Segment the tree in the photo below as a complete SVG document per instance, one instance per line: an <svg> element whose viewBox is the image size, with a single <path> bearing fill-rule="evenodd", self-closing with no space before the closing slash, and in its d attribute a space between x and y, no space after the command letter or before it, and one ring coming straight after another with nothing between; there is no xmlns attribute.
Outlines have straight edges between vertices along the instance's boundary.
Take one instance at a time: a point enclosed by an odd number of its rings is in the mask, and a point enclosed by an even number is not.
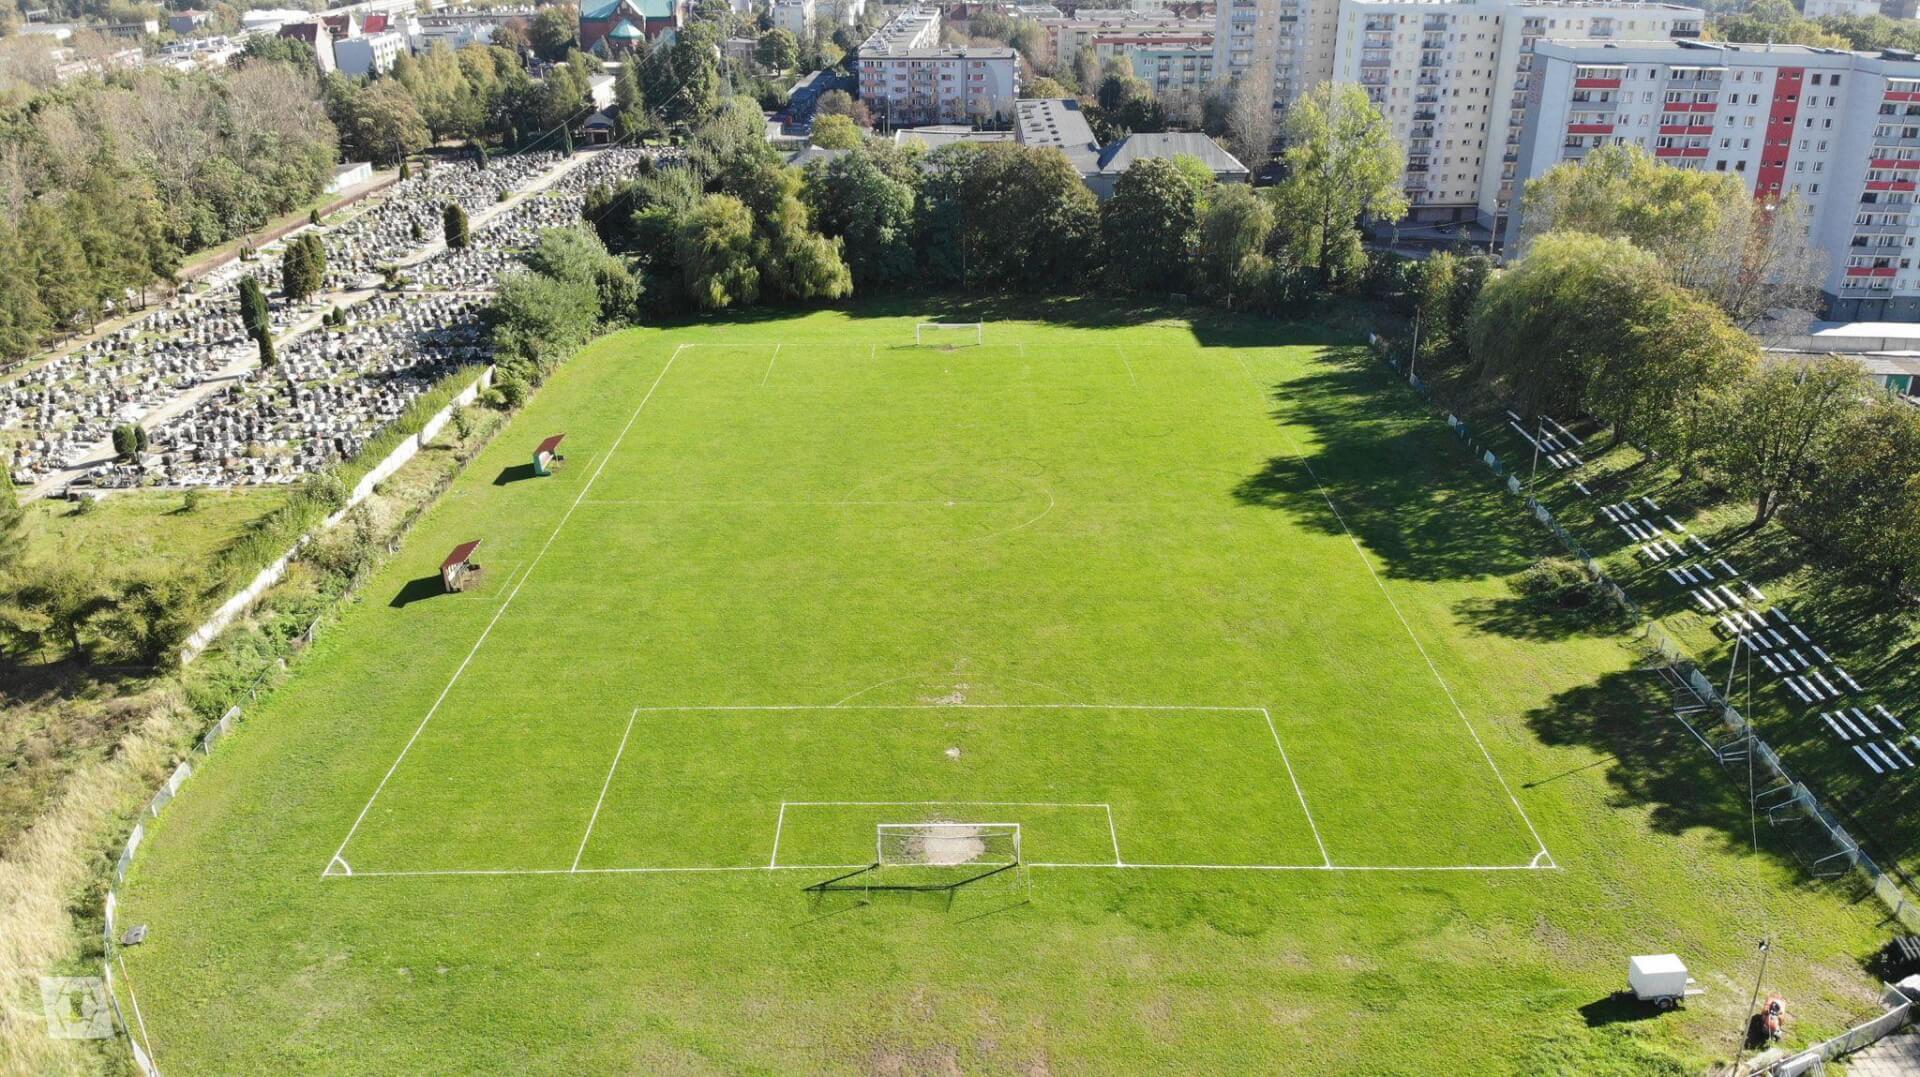
<svg viewBox="0 0 1920 1077"><path fill-rule="evenodd" d="M1079 279L1098 234L1099 214L1096 200L1066 157L1052 148L993 143L978 146L979 152L952 160L966 164L959 209L963 222L964 254L972 279L1007 286L1063 287ZM1019 213L996 211L993 207L1022 207Z"/></svg>
<svg viewBox="0 0 1920 1077"><path fill-rule="evenodd" d="M811 137L812 145L825 149L852 149L860 144L864 135L847 116L841 115L826 115L818 118L814 124Z"/></svg>
<svg viewBox="0 0 1920 1077"><path fill-rule="evenodd" d="M645 89L640 60L630 56L622 64L615 83L615 108L618 138L631 139L647 128Z"/></svg>
<svg viewBox="0 0 1920 1077"><path fill-rule="evenodd" d="M1021 88L1023 97L1038 99L1062 99L1074 96L1063 84L1051 77L1041 76L1023 84Z"/></svg>
<svg viewBox="0 0 1920 1077"><path fill-rule="evenodd" d="M1664 273L1656 258L1626 241L1575 233L1557 233L1539 238L1519 263L1486 284L1468 327L1469 351L1492 395L1530 417L1544 413L1573 413L1583 408L1588 376L1608 349L1638 321L1640 308L1664 283Z"/></svg>
<svg viewBox="0 0 1920 1077"><path fill-rule="evenodd" d="M1775 307L1813 308L1825 273L1825 260L1809 240L1804 205L1794 195L1772 203L1755 201L1735 174L1672 168L1661 164L1638 145L1599 147L1580 161L1560 164L1527 183L1522 202L1522 249L1537 236L1556 231L1576 231L1605 236L1622 236L1659 256L1677 281L1697 290L1718 304L1738 326L1751 326Z"/></svg>
<svg viewBox="0 0 1920 1077"><path fill-rule="evenodd" d="M144 430L136 424L121 424L112 429L112 441L116 455L123 460L132 460L141 450Z"/></svg>
<svg viewBox="0 0 1920 1077"><path fill-rule="evenodd" d="M1096 95L1100 119L1107 123L1109 137L1121 137L1134 131L1155 131L1165 129L1165 116L1148 84L1134 76L1127 61L1116 59L1099 84Z"/></svg>
<svg viewBox="0 0 1920 1077"><path fill-rule="evenodd" d="M799 197L801 181L796 170L774 163L764 164L737 187L738 196L753 216L755 231L754 250L761 290L778 297L796 299L827 299L843 297L852 291L851 274L841 254L841 243L813 231L807 207Z"/></svg>
<svg viewBox="0 0 1920 1077"><path fill-rule="evenodd" d="M15 229L0 219L0 359L21 359L32 353L50 327L50 320L40 298L32 273L32 265ZM4 512L4 501L0 499L0 512ZM4 541L4 532L0 530L0 541Z"/></svg>
<svg viewBox="0 0 1920 1077"><path fill-rule="evenodd" d="M1264 276L1269 264L1264 253L1274 226L1274 217L1270 203L1246 185L1232 184L1220 188L1207 207L1200 231L1198 266L1213 293L1222 297L1230 310L1237 295L1244 294Z"/></svg>
<svg viewBox="0 0 1920 1077"><path fill-rule="evenodd" d="M557 62L566 58L568 51L575 46L578 23L578 9L571 5L554 5L539 9L528 31L528 39L536 57L551 62Z"/></svg>
<svg viewBox="0 0 1920 1077"><path fill-rule="evenodd" d="M1100 207L1100 225L1104 246L1107 280L1126 291L1183 291L1187 285L1181 269L1189 264L1197 241L1200 218L1199 195L1189 178L1171 161L1149 158L1136 161L1117 179L1112 197Z"/></svg>
<svg viewBox="0 0 1920 1077"><path fill-rule="evenodd" d="M1589 413L1613 426L1616 438L1632 440L1690 470L1695 456L1709 432L1719 389L1746 374L1757 359L1758 349L1752 338L1731 325L1717 308L1691 292L1657 276L1633 297L1637 305L1627 309L1610 345L1597 349L1587 377L1584 404Z"/></svg>
<svg viewBox="0 0 1920 1077"><path fill-rule="evenodd" d="M779 155L766 142L764 117L755 100L742 96L734 96L726 99L707 121L702 123L695 133L688 150L689 161L724 190L737 194L737 187L754 175L761 166L777 160Z"/></svg>
<svg viewBox="0 0 1920 1077"><path fill-rule="evenodd" d="M860 286L906 283L914 277L915 256L913 247L915 188L885 172L864 148L827 162L810 165L806 173L804 193L815 221L825 236L840 238L853 281ZM917 169L908 174L917 177Z"/></svg>
<svg viewBox="0 0 1920 1077"><path fill-rule="evenodd" d="M309 233L298 237L288 244L283 259L282 277L284 294L293 302L303 302L323 286L326 272L326 254L324 244L316 234Z"/></svg>
<svg viewBox="0 0 1920 1077"><path fill-rule="evenodd" d="M816 124L821 117L837 115L848 117L857 127L869 128L873 126L871 115L867 105L844 90L831 90L821 96L815 108Z"/></svg>
<svg viewBox="0 0 1920 1077"><path fill-rule="evenodd" d="M272 333L264 333L255 338L258 349L258 359L260 367L264 370L271 369L277 366L277 351Z"/></svg>
<svg viewBox="0 0 1920 1077"><path fill-rule="evenodd" d="M106 636L118 642L129 658L148 664L158 666L174 657L193 629L195 588L191 575L181 572L160 572L135 577L119 584L111 607L98 622Z"/></svg>
<svg viewBox="0 0 1920 1077"><path fill-rule="evenodd" d="M1366 261L1359 224L1363 216L1395 222L1405 215L1408 203L1400 188L1404 156L1387 123L1359 86L1323 83L1300 96L1286 113L1286 177L1276 189L1276 218L1295 263L1315 271L1324 286L1359 275Z"/></svg>
<svg viewBox="0 0 1920 1077"><path fill-rule="evenodd" d="M10 631L37 650L50 643L58 646L63 657L76 657L85 662L90 656L86 646L86 636L92 624L112 608L113 598L96 575L63 562L29 569L13 590Z"/></svg>
<svg viewBox="0 0 1920 1077"><path fill-rule="evenodd" d="M784 28L774 28L760 35L755 45L754 58L760 64L777 72L784 72L794 67L798 62L799 46L793 35Z"/></svg>
<svg viewBox="0 0 1920 1077"><path fill-rule="evenodd" d="M1789 528L1852 562L1862 570L1899 588L1920 555L1920 484L1913 480L1920 471L1920 413L1904 402L1881 394L1852 409L1813 464L1817 478L1786 518Z"/></svg>
<svg viewBox="0 0 1920 1077"><path fill-rule="evenodd" d="M452 250L466 249L470 243L470 236L468 216L464 208L455 202L449 202L443 212L443 232L446 246Z"/></svg>
<svg viewBox="0 0 1920 1077"><path fill-rule="evenodd" d="M596 235L582 224L570 227L543 230L533 248L522 257L531 272L566 282L587 284L593 288L598 299L600 316L608 321L623 318L630 314L639 297L638 285L625 263L611 254Z"/></svg>
<svg viewBox="0 0 1920 1077"><path fill-rule="evenodd" d="M513 272L503 278L489 310L497 363L509 380L524 384L537 383L558 359L592 338L600 324L601 299L592 280L563 279L535 272Z"/></svg>
<svg viewBox="0 0 1920 1077"><path fill-rule="evenodd" d="M1416 356L1422 369L1448 365L1458 352L1456 333L1461 327L1454 322L1454 295L1459 282L1456 257L1447 252L1439 252L1417 265L1414 298L1418 339Z"/></svg>
<svg viewBox="0 0 1920 1077"><path fill-rule="evenodd" d="M718 309L754 303L759 295L759 273L753 258L753 218L745 204L730 195L711 195L704 199L682 222L675 237L677 257L687 293L702 309Z"/></svg>
<svg viewBox="0 0 1920 1077"><path fill-rule="evenodd" d="M1813 487L1816 463L1834 449L1841 434L1865 405L1869 388L1864 371L1856 362L1832 357L1812 363L1780 362L1766 364L1727 391L1713 427L1717 433L1710 452L1727 489L1755 503L1754 527L1768 523L1783 505L1799 503Z"/></svg>
<svg viewBox="0 0 1920 1077"><path fill-rule="evenodd" d="M272 332L268 302L261 286L255 277L248 275L241 278L238 287L240 315L244 329L249 337L257 339Z"/></svg>
<svg viewBox="0 0 1920 1077"><path fill-rule="evenodd" d="M1273 83L1271 70L1262 65L1257 66L1233 78L1224 93L1224 135L1235 156L1257 176L1271 160L1275 132Z"/></svg>

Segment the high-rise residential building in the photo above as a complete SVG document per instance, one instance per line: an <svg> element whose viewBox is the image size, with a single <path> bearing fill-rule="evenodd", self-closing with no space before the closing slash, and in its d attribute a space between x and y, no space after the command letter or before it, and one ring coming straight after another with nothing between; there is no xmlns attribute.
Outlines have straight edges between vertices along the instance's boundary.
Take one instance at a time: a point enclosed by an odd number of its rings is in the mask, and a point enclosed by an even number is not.
<svg viewBox="0 0 1920 1077"><path fill-rule="evenodd" d="M860 94L875 117L888 127L1011 120L1018 93L1018 53L1011 48L940 47L940 12L933 8L911 8L896 16L859 47L854 63Z"/></svg>
<svg viewBox="0 0 1920 1077"><path fill-rule="evenodd" d="M1260 87L1270 87L1276 118L1298 95L1314 85L1332 79L1335 38L1340 11L1339 0L1218 0L1215 17L1215 79L1221 81L1242 80Z"/></svg>
<svg viewBox="0 0 1920 1077"><path fill-rule="evenodd" d="M1508 212L1532 72L1534 42L1543 38L1610 40L1621 38L1660 40L1697 38L1703 21L1699 9L1664 3L1631 3L1608 0L1482 0L1464 3L1441 0L1341 0L1333 80L1360 85L1385 117L1407 154L1405 185L1412 223L1471 221L1495 234Z"/></svg>
<svg viewBox="0 0 1920 1077"><path fill-rule="evenodd" d="M1810 241L1827 255L1826 314L1837 320L1920 321L1920 269L1915 269L1915 240L1920 228L1912 213L1920 171L1920 59L1903 51L1869 53L1786 45L1733 45L1657 41L1612 43L1539 41L1516 180L1522 181L1607 144L1636 144L1671 166L1732 174L1764 202L1796 196L1808 212ZM1518 212L1506 230L1509 248L1526 227Z"/></svg>

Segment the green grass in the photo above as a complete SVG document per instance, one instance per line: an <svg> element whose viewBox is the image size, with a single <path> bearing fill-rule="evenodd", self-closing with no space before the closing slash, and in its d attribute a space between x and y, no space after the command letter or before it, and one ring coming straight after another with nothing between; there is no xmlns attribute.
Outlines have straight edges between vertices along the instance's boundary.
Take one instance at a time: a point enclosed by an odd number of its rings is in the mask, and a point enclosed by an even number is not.
<svg viewBox="0 0 1920 1077"><path fill-rule="evenodd" d="M1432 417L1329 329L1216 318L1162 321L1096 304L1066 304L1040 322L995 318L982 348L914 350L907 306L616 333L570 361L426 517L401 551L153 826L122 898L121 919L151 924L150 941L124 954L160 1066L178 1071L1167 1069L1341 1072L1681 1072L1732 1048L1758 933L1782 938L1767 984L1789 995L1800 1040L1874 1012L1875 912L1847 885L1810 884L1772 831L1750 853L1744 801L1661 716L1658 686L1605 626L1561 622L1516 600L1506 580L1548 549ZM811 898L801 888L869 858L876 821L1020 822L1030 862L1219 867L1030 867L1031 896ZM1683 954L1711 994L1659 1019L1614 1001L1631 952ZM440 556L476 537L487 577L459 597L432 594ZM524 457L542 435L565 431L569 464L553 479L527 478Z"/></svg>
<svg viewBox="0 0 1920 1077"><path fill-rule="evenodd" d="M1806 782L1883 868L1912 875L1920 870L1920 785L1913 772L1876 776L1818 716L1838 705L1867 709L1880 702L1920 734L1920 666L1912 661L1920 645L1909 600L1877 581L1862 580L1790 532L1781 518L1755 530L1752 506L1711 485L1709 473L1685 476L1585 423L1574 431L1589 440L1578 475L1541 465L1536 481L1537 495L1651 619L1699 661L1714 683L1726 688L1734 645L1664 570L1637 552L1640 545L1603 516L1601 506L1645 495L1707 542L1714 552L1704 561L1725 580L1718 559L1730 562L1767 597L1761 609L1780 608L1863 686L1865 692L1811 707L1792 696L1779 678L1754 659L1748 679L1744 652L1732 697L1798 780ZM1531 452L1496 408L1472 416L1476 431L1524 479ZM1819 659L1808 645L1792 640L1810 662ZM1920 748L1903 736L1900 742L1912 757ZM1593 493L1589 498L1571 484L1576 477ZM1882 734L1899 735L1881 720Z"/></svg>
<svg viewBox="0 0 1920 1077"><path fill-rule="evenodd" d="M249 525L285 502L286 489L271 487L201 492L191 510L181 491L132 491L115 494L82 511L75 502L42 499L28 507L26 537L29 562L66 561L108 575L172 572L185 565L209 564L247 531Z"/></svg>

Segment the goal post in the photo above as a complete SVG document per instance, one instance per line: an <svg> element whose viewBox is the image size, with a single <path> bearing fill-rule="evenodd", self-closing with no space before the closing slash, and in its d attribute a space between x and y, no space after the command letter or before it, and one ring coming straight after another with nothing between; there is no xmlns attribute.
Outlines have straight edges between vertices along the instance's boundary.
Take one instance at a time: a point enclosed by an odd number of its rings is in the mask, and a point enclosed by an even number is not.
<svg viewBox="0 0 1920 1077"><path fill-rule="evenodd" d="M931 822L876 824L874 863L805 887L817 895L850 891L863 893L868 899L880 892L945 894L949 904L960 892L1026 890L1026 869L1021 857L1021 826L1016 823L937 821Z"/></svg>
<svg viewBox="0 0 1920 1077"><path fill-rule="evenodd" d="M994 868L1018 865L1021 861L1021 829L1018 823L925 822L921 823L876 823L876 867L949 868Z"/></svg>
<svg viewBox="0 0 1920 1077"><path fill-rule="evenodd" d="M932 341L951 347L961 343L984 344L984 323L977 322L917 322L915 329L915 345L920 346Z"/></svg>

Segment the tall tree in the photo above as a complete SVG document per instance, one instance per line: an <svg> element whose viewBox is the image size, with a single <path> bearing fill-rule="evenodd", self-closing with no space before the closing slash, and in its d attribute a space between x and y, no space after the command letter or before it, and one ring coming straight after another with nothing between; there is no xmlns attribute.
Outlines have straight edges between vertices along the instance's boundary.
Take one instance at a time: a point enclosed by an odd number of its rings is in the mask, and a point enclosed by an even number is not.
<svg viewBox="0 0 1920 1077"><path fill-rule="evenodd" d="M1600 147L1579 161L1559 164L1526 184L1521 211L1522 249L1537 236L1558 230L1624 237L1659 257L1676 280L1712 299L1741 327L1753 325L1775 307L1813 308L1826 272L1825 259L1808 238L1805 206L1794 196L1770 202L1754 200L1735 174L1673 168L1661 164L1638 145Z"/></svg>
<svg viewBox="0 0 1920 1077"><path fill-rule="evenodd" d="M1896 587L1903 585L1920 557L1920 484L1913 477L1920 472L1920 413L1904 402L1882 394L1851 413L1814 463L1818 477L1786 518L1789 527Z"/></svg>
<svg viewBox="0 0 1920 1077"><path fill-rule="evenodd" d="M710 195L683 220L676 235L677 256L687 293L702 309L718 309L754 303L759 296L760 280L754 257L753 217L744 203L729 195Z"/></svg>
<svg viewBox="0 0 1920 1077"><path fill-rule="evenodd" d="M540 8L527 33L533 51L541 59L553 62L563 60L576 43L576 32L578 25L578 9L572 5L562 4Z"/></svg>
<svg viewBox="0 0 1920 1077"><path fill-rule="evenodd" d="M25 534L25 511L17 497L9 467L0 465L0 581L16 572L23 564L26 541Z"/></svg>
<svg viewBox="0 0 1920 1077"><path fill-rule="evenodd" d="M469 219L465 209L456 202L449 202L443 211L443 233L446 245L450 250L462 250L468 247L470 243Z"/></svg>
<svg viewBox="0 0 1920 1077"><path fill-rule="evenodd" d="M1128 291L1184 291L1187 285L1182 269L1191 263L1200 221L1199 192L1177 166L1168 160L1150 158L1137 161L1117 179L1112 197L1100 207L1100 223L1107 279L1115 286Z"/></svg>
<svg viewBox="0 0 1920 1077"><path fill-rule="evenodd" d="M1868 398L1869 387L1863 368L1853 361L1831 357L1809 364L1790 362L1769 363L1728 390L1714 426L1717 436L1710 452L1729 490L1754 502L1756 528L1770 521L1783 505L1800 502L1813 486L1816 464L1831 450Z"/></svg>
<svg viewBox="0 0 1920 1077"><path fill-rule="evenodd" d="M1269 264L1264 253L1274 226L1274 217L1270 203L1245 184L1221 186L1210 201L1200 228L1199 267L1213 293L1223 298L1230 310L1238 297L1255 286L1267 270Z"/></svg>
<svg viewBox="0 0 1920 1077"><path fill-rule="evenodd" d="M739 184L739 196L752 215L755 223L754 255L760 271L760 288L776 297L798 299L833 299L850 294L853 281L841 253L841 242L812 231L809 212L799 196L801 180L796 170L772 162L759 167L746 182Z"/></svg>
<svg viewBox="0 0 1920 1077"><path fill-rule="evenodd" d="M840 238L853 281L861 286L906 283L914 276L913 228L916 193L913 187L882 170L867 150L857 150L828 162L811 164L806 171L804 192L816 222L824 235Z"/></svg>
<svg viewBox="0 0 1920 1077"><path fill-rule="evenodd" d="M243 327L248 336L257 340L272 333L268 301L258 279L251 275L241 277L238 287L240 314Z"/></svg>
<svg viewBox="0 0 1920 1077"><path fill-rule="evenodd" d="M1288 175L1276 189L1276 213L1293 261L1316 272L1324 286L1357 276L1367 262L1359 226L1363 217L1395 222L1406 214L1407 202L1400 186L1405 158L1387 123L1359 86L1323 83L1301 95L1288 110L1285 127L1288 144L1284 157Z"/></svg>
<svg viewBox="0 0 1920 1077"><path fill-rule="evenodd" d="M1096 200L1065 156L1051 148L992 143L979 146L979 152L951 160L965 167L962 195L964 254L973 280L1005 285L1051 288L1073 287L1081 281L1098 235L1099 213ZM1021 213L997 212L995 207L1021 206Z"/></svg>
<svg viewBox="0 0 1920 1077"><path fill-rule="evenodd" d="M756 43L754 55L758 63L777 72L784 72L794 67L798 62L799 46L793 35L785 29L776 27L761 34Z"/></svg>
<svg viewBox="0 0 1920 1077"><path fill-rule="evenodd" d="M50 327L50 320L40 298L33 274L33 266L15 228L0 218L0 359L21 359L32 353ZM4 499L0 497L0 513L4 513Z"/></svg>

